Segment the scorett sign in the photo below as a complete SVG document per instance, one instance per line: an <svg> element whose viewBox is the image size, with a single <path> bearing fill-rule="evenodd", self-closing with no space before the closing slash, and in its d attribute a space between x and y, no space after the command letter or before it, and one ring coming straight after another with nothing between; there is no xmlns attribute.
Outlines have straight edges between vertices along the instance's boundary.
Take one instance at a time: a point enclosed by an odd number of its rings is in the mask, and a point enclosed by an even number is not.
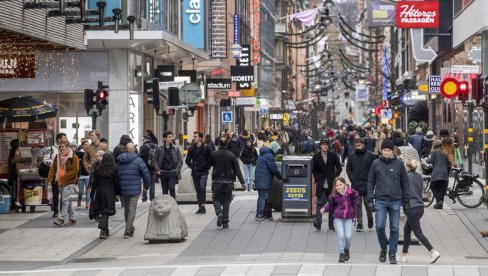
<svg viewBox="0 0 488 276"><path fill-rule="evenodd" d="M231 66L231 81L234 82L253 82L254 80L254 70L253 66Z"/></svg>

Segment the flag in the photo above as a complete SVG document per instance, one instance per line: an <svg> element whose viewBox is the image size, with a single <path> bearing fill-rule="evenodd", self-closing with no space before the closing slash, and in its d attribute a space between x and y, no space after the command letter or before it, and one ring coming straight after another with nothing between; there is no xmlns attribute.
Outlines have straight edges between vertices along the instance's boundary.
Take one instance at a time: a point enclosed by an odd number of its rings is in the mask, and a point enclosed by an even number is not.
<svg viewBox="0 0 488 276"><path fill-rule="evenodd" d="M318 8L314 8L316 9L311 9L301 12L293 14L290 15L290 21L294 20L295 19L299 20L301 23L308 27L314 25L315 18L318 12Z"/></svg>

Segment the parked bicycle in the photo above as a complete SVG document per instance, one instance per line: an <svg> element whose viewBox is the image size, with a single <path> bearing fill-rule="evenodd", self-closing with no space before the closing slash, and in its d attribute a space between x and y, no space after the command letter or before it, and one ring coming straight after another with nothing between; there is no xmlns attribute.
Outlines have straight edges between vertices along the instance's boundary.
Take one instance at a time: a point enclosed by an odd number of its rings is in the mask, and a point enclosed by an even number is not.
<svg viewBox="0 0 488 276"><path fill-rule="evenodd" d="M475 208L481 205L481 199L485 194L484 186L477 178L480 176L477 174L473 174L465 171L461 168L452 168L451 172L454 178L454 182L452 188L448 187L446 195L456 204L456 199L464 206L468 208ZM423 199L425 207L429 207L433 202L434 198L430 185L431 175L423 175L424 187L423 191L424 197Z"/></svg>

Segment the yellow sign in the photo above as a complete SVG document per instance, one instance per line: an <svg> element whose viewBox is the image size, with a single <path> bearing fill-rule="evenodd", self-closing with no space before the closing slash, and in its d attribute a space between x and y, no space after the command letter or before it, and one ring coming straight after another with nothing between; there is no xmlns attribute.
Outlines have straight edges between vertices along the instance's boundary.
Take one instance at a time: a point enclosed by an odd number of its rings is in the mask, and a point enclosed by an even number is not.
<svg viewBox="0 0 488 276"><path fill-rule="evenodd" d="M473 132L473 128L468 128L468 132L472 132L471 133Z"/></svg>
<svg viewBox="0 0 488 276"><path fill-rule="evenodd" d="M484 148L487 149L488 149L488 144L484 144Z"/></svg>
<svg viewBox="0 0 488 276"><path fill-rule="evenodd" d="M294 199L305 198L305 195L307 191L305 187L286 187L285 191L284 195L285 193L284 199Z"/></svg>
<svg viewBox="0 0 488 276"><path fill-rule="evenodd" d="M289 113L284 113L283 115L283 119L285 122L289 121L289 117L290 117Z"/></svg>
<svg viewBox="0 0 488 276"><path fill-rule="evenodd" d="M253 87L249 88L251 89L242 89L240 90L241 94L241 97L254 97L255 95L255 91L257 90Z"/></svg>
<svg viewBox="0 0 488 276"><path fill-rule="evenodd" d="M488 129L484 129L484 134L488 134Z"/></svg>
<svg viewBox="0 0 488 276"><path fill-rule="evenodd" d="M468 137L468 142L473 142L474 141L473 137Z"/></svg>
<svg viewBox="0 0 488 276"><path fill-rule="evenodd" d="M419 85L418 88L419 92L428 92L428 84L421 84L423 85Z"/></svg>
<svg viewBox="0 0 488 276"><path fill-rule="evenodd" d="M393 114L393 118L396 119L398 119L400 115L399 114L399 113L395 111Z"/></svg>

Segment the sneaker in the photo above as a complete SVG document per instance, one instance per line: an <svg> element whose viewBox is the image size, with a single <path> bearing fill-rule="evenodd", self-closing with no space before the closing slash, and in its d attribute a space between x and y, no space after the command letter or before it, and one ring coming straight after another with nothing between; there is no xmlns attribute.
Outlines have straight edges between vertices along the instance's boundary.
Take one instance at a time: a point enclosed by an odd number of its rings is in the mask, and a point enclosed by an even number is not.
<svg viewBox="0 0 488 276"><path fill-rule="evenodd" d="M132 237L130 233L126 232L124 232L124 237L123 235L124 239L126 239Z"/></svg>
<svg viewBox="0 0 488 276"><path fill-rule="evenodd" d="M335 232L335 229L333 225L329 225L329 231L331 231Z"/></svg>
<svg viewBox="0 0 488 276"><path fill-rule="evenodd" d="M407 263L407 255L397 254L396 257L397 260L403 263Z"/></svg>
<svg viewBox="0 0 488 276"><path fill-rule="evenodd" d="M341 263L345 262L345 258L344 254L341 253L339 257L339 262L341 262Z"/></svg>
<svg viewBox="0 0 488 276"><path fill-rule="evenodd" d="M387 254L386 250L381 250L380 252L379 261L381 262L385 262L386 260L386 252Z"/></svg>
<svg viewBox="0 0 488 276"><path fill-rule="evenodd" d="M441 256L439 252L435 250L434 251L431 255L430 263L432 264L436 262L440 257Z"/></svg>
<svg viewBox="0 0 488 276"><path fill-rule="evenodd" d="M135 230L135 226L132 226L129 233L131 237L134 235Z"/></svg>
<svg viewBox="0 0 488 276"><path fill-rule="evenodd" d="M76 224L77 221L74 219L69 219L69 221L67 225L67 226L71 226Z"/></svg>
<svg viewBox="0 0 488 276"><path fill-rule="evenodd" d="M271 217L263 216L263 220L267 220L272 221L273 219L272 215Z"/></svg>
<svg viewBox="0 0 488 276"><path fill-rule="evenodd" d="M374 225L373 217L368 217L368 229L372 229Z"/></svg>
<svg viewBox="0 0 488 276"><path fill-rule="evenodd" d="M263 221L266 219L261 215L257 215L255 218L256 221Z"/></svg>
<svg viewBox="0 0 488 276"><path fill-rule="evenodd" d="M436 203L433 207L435 209L443 209L443 201L440 201Z"/></svg>
<svg viewBox="0 0 488 276"><path fill-rule="evenodd" d="M53 213L52 217L54 218L58 217L58 211L53 211Z"/></svg>
<svg viewBox="0 0 488 276"><path fill-rule="evenodd" d="M217 226L220 227L223 225L223 214L221 213L218 214L217 222Z"/></svg>
<svg viewBox="0 0 488 276"><path fill-rule="evenodd" d="M223 222L222 228L229 228L228 222Z"/></svg>
<svg viewBox="0 0 488 276"><path fill-rule="evenodd" d="M349 249L344 249L344 259L345 261L349 261L350 257L350 253Z"/></svg>
<svg viewBox="0 0 488 276"><path fill-rule="evenodd" d="M390 264L397 264L396 256L395 255L391 255L390 254L389 259Z"/></svg>
<svg viewBox="0 0 488 276"><path fill-rule="evenodd" d="M53 223L58 226L65 226L65 225L64 221L58 218L59 219L56 219Z"/></svg>
<svg viewBox="0 0 488 276"><path fill-rule="evenodd" d="M321 223L319 223L315 218L313 221L313 225L317 230L321 230Z"/></svg>
<svg viewBox="0 0 488 276"><path fill-rule="evenodd" d="M363 230L363 224L359 223L358 225L357 223L356 231L358 232L362 232Z"/></svg>
<svg viewBox="0 0 488 276"><path fill-rule="evenodd" d="M196 212L196 214L205 214L206 212L205 208L200 207Z"/></svg>
<svg viewBox="0 0 488 276"><path fill-rule="evenodd" d="M255 190L254 189L250 189L250 192L254 192Z"/></svg>

